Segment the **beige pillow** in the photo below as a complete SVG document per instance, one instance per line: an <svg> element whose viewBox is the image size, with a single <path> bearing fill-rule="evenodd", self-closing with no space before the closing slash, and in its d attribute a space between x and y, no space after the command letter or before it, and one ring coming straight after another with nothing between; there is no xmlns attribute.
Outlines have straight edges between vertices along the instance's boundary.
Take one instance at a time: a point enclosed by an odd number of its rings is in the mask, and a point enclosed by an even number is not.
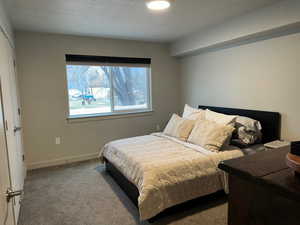
<svg viewBox="0 0 300 225"><path fill-rule="evenodd" d="M205 119L205 110L199 109L194 108L186 104L184 108L184 111L182 117L188 119L192 120Z"/></svg>
<svg viewBox="0 0 300 225"><path fill-rule="evenodd" d="M229 125L234 126L237 116L228 115L220 113L217 113L208 109L206 109L205 118L207 120L213 121L219 124L224 125Z"/></svg>
<svg viewBox="0 0 300 225"><path fill-rule="evenodd" d="M188 139L188 142L198 145L208 150L216 152L219 151L227 139L231 136L234 129L232 126L226 125L221 125L212 121L206 120L199 120L201 121L197 121Z"/></svg>
<svg viewBox="0 0 300 225"><path fill-rule="evenodd" d="M163 132L165 134L174 137L178 138L181 140L186 141L190 134L195 124L195 121L182 118L179 116L175 114L173 114L166 127Z"/></svg>

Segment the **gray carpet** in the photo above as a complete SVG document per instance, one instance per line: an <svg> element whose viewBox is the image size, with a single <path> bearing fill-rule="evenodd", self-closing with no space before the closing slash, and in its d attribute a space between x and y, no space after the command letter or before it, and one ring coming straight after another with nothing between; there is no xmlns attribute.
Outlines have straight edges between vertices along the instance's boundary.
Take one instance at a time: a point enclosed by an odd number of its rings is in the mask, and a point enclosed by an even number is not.
<svg viewBox="0 0 300 225"><path fill-rule="evenodd" d="M103 166L99 166L98 162L94 161L83 162L66 166L37 170L29 172L25 184L25 195L22 203L20 216L19 225L139 225L149 225L150 223L146 221L140 222L137 209L114 181L105 171ZM192 204L167 215L163 215L152 224L155 225L227 225L227 205L225 197L219 196L203 200Z"/></svg>

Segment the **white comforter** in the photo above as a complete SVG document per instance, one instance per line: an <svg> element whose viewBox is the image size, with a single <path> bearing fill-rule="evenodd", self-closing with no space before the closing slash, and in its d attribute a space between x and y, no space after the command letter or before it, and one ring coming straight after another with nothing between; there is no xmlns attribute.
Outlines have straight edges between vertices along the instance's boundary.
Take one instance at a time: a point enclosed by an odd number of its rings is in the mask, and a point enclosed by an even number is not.
<svg viewBox="0 0 300 225"><path fill-rule="evenodd" d="M129 180L138 188L140 196L138 200L140 215L142 220L151 218L165 209L183 202L227 188L226 175L217 168L218 163L223 160L239 157L243 155L241 151L235 147L217 153L206 150L199 146L187 143L160 133L112 141L104 146L100 153L100 159L106 158Z"/></svg>

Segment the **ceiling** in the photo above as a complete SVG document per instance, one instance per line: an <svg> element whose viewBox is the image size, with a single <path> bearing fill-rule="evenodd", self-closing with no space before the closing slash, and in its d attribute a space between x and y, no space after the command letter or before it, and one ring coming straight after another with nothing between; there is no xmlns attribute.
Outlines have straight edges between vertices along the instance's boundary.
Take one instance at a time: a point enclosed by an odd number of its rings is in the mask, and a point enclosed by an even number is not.
<svg viewBox="0 0 300 225"><path fill-rule="evenodd" d="M5 0L7 9L14 28L17 30L23 30L66 34L120 38L136 40L167 42L171 42L207 27L220 23L233 17L241 15L245 13L274 3L281 0L176 0L170 9L164 12L154 12L147 9L144 0Z"/></svg>

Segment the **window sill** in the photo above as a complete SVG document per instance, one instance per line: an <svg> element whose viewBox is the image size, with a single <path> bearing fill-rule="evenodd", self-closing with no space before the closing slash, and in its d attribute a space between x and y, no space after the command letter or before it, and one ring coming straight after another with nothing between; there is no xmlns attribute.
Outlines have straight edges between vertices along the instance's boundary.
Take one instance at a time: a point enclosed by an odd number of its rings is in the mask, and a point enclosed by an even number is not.
<svg viewBox="0 0 300 225"><path fill-rule="evenodd" d="M76 116L69 116L67 119L68 123L76 123L94 121L105 120L118 119L134 117L140 117L149 116L153 115L154 111L152 110L147 110L143 111L129 112L124 113L106 114L96 114L92 115Z"/></svg>

